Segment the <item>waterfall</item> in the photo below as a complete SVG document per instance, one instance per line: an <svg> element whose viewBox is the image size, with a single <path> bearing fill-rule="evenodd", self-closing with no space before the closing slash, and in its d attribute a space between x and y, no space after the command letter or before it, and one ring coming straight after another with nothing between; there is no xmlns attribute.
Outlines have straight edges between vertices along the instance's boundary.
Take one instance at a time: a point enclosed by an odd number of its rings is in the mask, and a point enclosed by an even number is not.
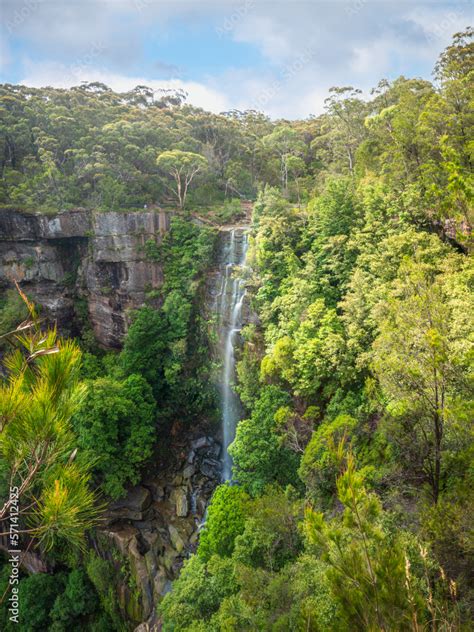
<svg viewBox="0 0 474 632"><path fill-rule="evenodd" d="M242 307L245 295L244 281L235 274L237 269L245 264L248 242L247 232L245 228L233 228L227 234L223 250L220 271L221 280L215 306L219 319L219 346L222 366L220 380L222 437L223 437L222 462L222 477L225 482L232 479L232 460L228 451L228 447L234 439L237 424L241 417L242 409L240 400L233 388L235 381L235 347L238 342L238 335L242 327Z"/></svg>

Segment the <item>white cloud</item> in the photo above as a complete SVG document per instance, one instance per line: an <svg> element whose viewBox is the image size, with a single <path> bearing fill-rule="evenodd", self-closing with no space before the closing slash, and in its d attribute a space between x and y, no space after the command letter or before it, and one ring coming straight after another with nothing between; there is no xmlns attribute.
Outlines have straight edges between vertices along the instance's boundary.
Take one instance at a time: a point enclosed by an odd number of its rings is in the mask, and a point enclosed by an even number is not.
<svg viewBox="0 0 474 632"><path fill-rule="evenodd" d="M146 85L155 90L161 89L180 89L188 92L188 101L194 105L215 112L220 112L230 108L230 103L224 94L210 87L196 81L184 81L177 79L159 81L139 76L127 76L91 67L67 66L63 64L51 62L41 63L28 60L24 63L28 72L19 83L33 87L41 87L50 86L60 88L68 88L75 85L79 85L82 81L101 82L118 92L125 92L139 85Z"/></svg>
<svg viewBox="0 0 474 632"><path fill-rule="evenodd" d="M460 31L464 30L468 24L472 23L473 14L472 9L472 0L465 2L461 2L451 3L451 6L447 8L443 6L419 6L409 10L406 14L406 19L410 21L418 27L422 33L423 45L424 50L429 53L437 53L448 44L453 34Z"/></svg>
<svg viewBox="0 0 474 632"><path fill-rule="evenodd" d="M292 51L291 42L281 23L273 19L272 15L255 15L250 11L242 16L241 20L236 23L234 30L234 39L238 42L257 44L260 48L263 55L273 62L280 62L286 59L290 56Z"/></svg>
<svg viewBox="0 0 474 632"><path fill-rule="evenodd" d="M357 75L368 76L367 74L380 76L381 77L386 73L390 66L389 59L390 50L396 50L396 46L392 43L389 44L386 40L380 40L374 42L367 46L358 46L353 49L352 53L352 57L349 65L351 70ZM356 76L353 83L357 83L358 77Z"/></svg>
<svg viewBox="0 0 474 632"><path fill-rule="evenodd" d="M353 85L367 92L383 77L393 78L400 74L429 76L438 54L449 43L452 33L463 29L470 21L471 0L397 0L203 0L199 3L195 0L3 0L6 10L5 19L15 26L10 36L28 43L27 60L20 60L22 82L37 86L42 85L71 86L83 80L103 82L118 90L128 89L137 84L185 89L189 94L189 102L213 111L237 108L257 107L276 117L298 117L321 113L329 86ZM199 58L199 50L186 50L190 64L177 76L191 79L171 79L175 74L173 67L187 65L182 53L150 66L150 40L147 34L153 33L158 51L161 37L172 39L177 27L197 24L210 36L206 46L215 46L215 56L219 63L228 53L229 40L241 46L244 53L253 46L266 62L258 68L246 67L238 58L232 59L223 71L221 63L204 67L192 62ZM22 20L15 19L16 12L25 4L31 8ZM159 73L167 79L159 81L145 77ZM193 70L200 75L198 80L193 80ZM148 70L141 70L145 62Z"/></svg>

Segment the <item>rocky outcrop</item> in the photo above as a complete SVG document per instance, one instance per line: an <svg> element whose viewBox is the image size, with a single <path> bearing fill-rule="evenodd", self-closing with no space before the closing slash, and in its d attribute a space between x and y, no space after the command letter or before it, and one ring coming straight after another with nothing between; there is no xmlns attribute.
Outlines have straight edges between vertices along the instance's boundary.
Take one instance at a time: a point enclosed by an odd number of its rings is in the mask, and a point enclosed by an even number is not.
<svg viewBox="0 0 474 632"><path fill-rule="evenodd" d="M163 282L162 264L146 259L145 244L150 240L159 243L163 235L169 228L169 215L163 212L148 211L134 213L114 212L93 214L89 253L79 269L80 284L88 298L89 315L96 338L108 347L119 347L128 326L130 311L143 304L147 293L160 288Z"/></svg>
<svg viewBox="0 0 474 632"><path fill-rule="evenodd" d="M196 549L199 532L203 524L207 504L220 477L221 464L218 459L221 447L211 436L198 436L184 444L173 445L173 453L179 455L172 465L162 469L158 475L144 478L144 483L129 490L127 496L109 506L106 516L106 525L98 532L97 547L103 556L115 560L120 557L128 564L130 576L128 582L119 581L117 587L120 607L125 618L137 624L146 621L143 629L158 630L156 605L169 590L184 561Z"/></svg>
<svg viewBox="0 0 474 632"><path fill-rule="evenodd" d="M73 333L77 300L86 300L90 322L98 342L107 348L119 347L129 324L130 312L143 304L148 293L160 288L164 280L161 264L146 258L145 245L150 239L158 244L170 226L170 214L159 210L128 212L93 212L83 209L64 212L49 216L3 208L0 212L0 289L10 287L15 279L35 301L42 306L48 318L57 322L66 333Z"/></svg>

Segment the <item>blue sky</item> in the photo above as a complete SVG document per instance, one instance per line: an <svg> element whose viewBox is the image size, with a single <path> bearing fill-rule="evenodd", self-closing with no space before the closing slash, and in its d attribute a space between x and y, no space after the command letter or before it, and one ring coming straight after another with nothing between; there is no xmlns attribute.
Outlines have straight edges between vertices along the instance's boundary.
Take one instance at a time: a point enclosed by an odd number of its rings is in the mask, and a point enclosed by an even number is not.
<svg viewBox="0 0 474 632"><path fill-rule="evenodd" d="M295 118L321 113L329 87L336 85L353 85L367 92L382 78L394 78L401 74L429 78L439 52L448 44L453 33L472 23L472 0L449 2L438 0L331 0L216 0L164 2L160 0L1 0L2 24L0 35L0 81L38 86L50 85L64 87L78 84L82 81L102 81L117 90L129 89L138 84L146 84L156 89L174 87L186 89L193 104L215 111L252 108L262 109L273 117Z"/></svg>

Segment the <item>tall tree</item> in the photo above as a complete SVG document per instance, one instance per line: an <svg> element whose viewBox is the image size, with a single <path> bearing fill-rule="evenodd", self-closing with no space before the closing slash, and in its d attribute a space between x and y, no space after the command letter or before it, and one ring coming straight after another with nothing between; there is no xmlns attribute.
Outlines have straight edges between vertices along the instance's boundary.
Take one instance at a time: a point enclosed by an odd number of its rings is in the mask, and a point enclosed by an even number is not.
<svg viewBox="0 0 474 632"><path fill-rule="evenodd" d="M288 183L289 175L294 172L298 172L302 166L301 162L296 163L294 158L302 156L305 146L299 136L297 131L289 127L281 127L276 129L270 134L264 137L262 140L263 145L278 156L280 168L281 185L284 191L288 191Z"/></svg>
<svg viewBox="0 0 474 632"><path fill-rule="evenodd" d="M374 366L387 400L387 409L395 424L394 434L400 442L401 450L415 466L415 475L430 486L432 502L437 503L443 486L444 472L444 456L449 446L458 443L469 431L469 409L472 413L472 392L467 381L473 348L472 340L474 305L468 289L473 270L459 272L453 275L435 277L421 262L407 261L400 271L401 276L389 297L381 307L379 335L374 344Z"/></svg>
<svg viewBox="0 0 474 632"><path fill-rule="evenodd" d="M207 165L206 159L202 156L196 153L183 151L175 149L161 153L158 157L156 162L159 168L174 180L175 187L169 186L170 189L176 197L179 206L182 210L185 206L188 189L193 180L199 172L203 172Z"/></svg>

